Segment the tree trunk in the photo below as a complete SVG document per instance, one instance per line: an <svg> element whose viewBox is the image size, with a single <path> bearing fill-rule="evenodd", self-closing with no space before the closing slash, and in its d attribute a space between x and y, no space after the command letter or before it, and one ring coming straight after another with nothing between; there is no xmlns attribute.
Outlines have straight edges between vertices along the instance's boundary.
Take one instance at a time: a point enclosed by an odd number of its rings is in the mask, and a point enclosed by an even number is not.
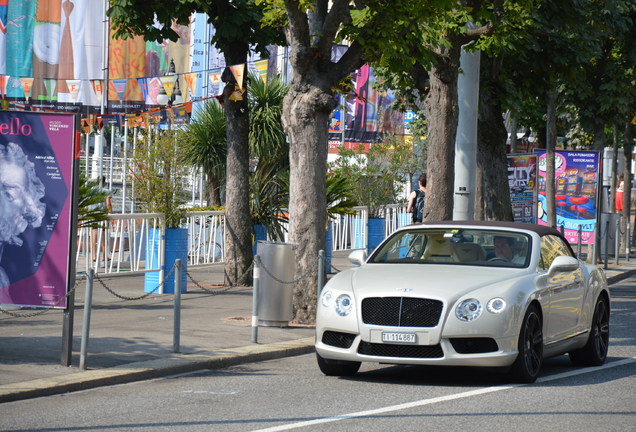
<svg viewBox="0 0 636 432"><path fill-rule="evenodd" d="M209 206L218 206L222 205L220 197L220 182L218 178L209 174L207 177L207 187L209 202Z"/></svg>
<svg viewBox="0 0 636 432"><path fill-rule="evenodd" d="M627 222L630 222L630 228L633 232L635 228L631 221L631 206L632 174L631 170L634 132L635 126L628 121L625 130L623 138L624 165L623 169L624 177L623 208L623 215L621 227L622 232L626 232L626 226ZM631 250L631 244L626 244L623 249L627 248L627 250ZM625 235L626 242L630 242L629 236Z"/></svg>
<svg viewBox="0 0 636 432"><path fill-rule="evenodd" d="M289 235L291 242L296 244L296 280L293 299L295 323L311 323L315 318L318 251L325 248L326 224L326 169L329 115L336 105L335 99L324 86L320 77L306 75L303 80L293 79L283 105L283 124L290 143Z"/></svg>
<svg viewBox="0 0 636 432"><path fill-rule="evenodd" d="M481 87L479 105L478 140L478 165L482 167L483 185L484 220L512 221L513 217L508 179L508 163L506 153L506 145L507 133L503 119L503 114L496 95L490 92L496 92L496 77L498 68L493 59L482 56ZM511 135L516 137L514 130Z"/></svg>
<svg viewBox="0 0 636 432"><path fill-rule="evenodd" d="M451 42L451 48L440 48L437 54L438 62L432 66L429 74L430 82L430 89L426 97L425 102L428 126L427 167L427 190L424 217L424 221L447 220L452 220L453 215L454 189L455 142L458 120L457 81L460 59L460 44Z"/></svg>
<svg viewBox="0 0 636 432"><path fill-rule="evenodd" d="M517 129L518 131L518 117L517 113L513 112L511 113L510 142L510 153L516 153L518 148Z"/></svg>
<svg viewBox="0 0 636 432"><path fill-rule="evenodd" d="M230 100L231 93L234 89L235 81L227 69L222 78L227 82L224 94L224 107L226 118L227 155L226 178L226 200L225 221L226 225L225 244L225 283L230 286L245 285L251 285L252 274L248 271L253 260L252 249L252 222L249 205L249 150L248 145L249 123L249 114L245 93L242 100L234 101ZM227 65L246 63L248 49L247 45L233 44L222 47Z"/></svg>
<svg viewBox="0 0 636 432"><path fill-rule="evenodd" d="M556 227L556 214L555 191L555 157L556 135L556 118L557 90L553 81L547 95L546 144L546 196L548 223L549 226Z"/></svg>

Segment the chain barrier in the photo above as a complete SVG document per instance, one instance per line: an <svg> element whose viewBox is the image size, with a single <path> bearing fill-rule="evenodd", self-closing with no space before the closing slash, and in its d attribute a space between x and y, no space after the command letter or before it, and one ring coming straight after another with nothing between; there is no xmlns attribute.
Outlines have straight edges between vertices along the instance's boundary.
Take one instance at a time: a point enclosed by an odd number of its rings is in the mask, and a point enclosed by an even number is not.
<svg viewBox="0 0 636 432"><path fill-rule="evenodd" d="M339 269L333 265L332 260L329 265L330 265L332 271L335 271L335 273L338 273L342 271L343 270Z"/></svg>
<svg viewBox="0 0 636 432"><path fill-rule="evenodd" d="M163 280L159 282L159 283L153 290L142 295L137 297L129 297L118 294L105 284L105 282L95 274L95 278L108 292L114 296L123 300L132 301L141 300L157 292L165 283L167 279L169 279L173 272L175 271L176 265L174 265L170 270L167 275L165 275Z"/></svg>
<svg viewBox="0 0 636 432"><path fill-rule="evenodd" d="M57 306L65 299L75 292L76 289L80 282L86 279L85 274L83 278L77 278L73 287L62 297L55 303L51 306L45 308L34 312L22 313L24 312L15 312L7 310L0 308L0 313L8 315L15 318L30 318L42 315L52 310L60 310L54 308Z"/></svg>
<svg viewBox="0 0 636 432"><path fill-rule="evenodd" d="M218 295L227 292L233 288L233 286L227 286L222 289L212 290L203 286L197 281L193 277L187 270L186 275L189 280L193 282L195 286L213 295ZM244 273L241 278L236 279L239 280L243 280L247 276L249 272L253 270L254 260Z"/></svg>
<svg viewBox="0 0 636 432"><path fill-rule="evenodd" d="M258 259L260 264L260 268L264 270L264 272L274 280L282 284L295 284L301 281L306 277L314 270L316 270L317 262L315 266L310 266L305 273L295 279L291 281L284 281L278 278L271 273L263 264L257 254L254 259Z"/></svg>

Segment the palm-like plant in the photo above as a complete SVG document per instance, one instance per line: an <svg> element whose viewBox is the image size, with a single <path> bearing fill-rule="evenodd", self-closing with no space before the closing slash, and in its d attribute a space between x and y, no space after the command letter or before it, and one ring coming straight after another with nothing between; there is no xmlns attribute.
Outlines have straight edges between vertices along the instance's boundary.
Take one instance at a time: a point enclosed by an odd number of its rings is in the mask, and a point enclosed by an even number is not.
<svg viewBox="0 0 636 432"><path fill-rule="evenodd" d="M250 211L255 224L264 225L272 237L282 240L284 232L283 223L288 220L284 209L288 207L289 147L281 124L282 104L288 87L278 77L264 82L256 75L250 75L248 88L250 115L250 131L249 138L251 158L257 162L255 168L250 177Z"/></svg>
<svg viewBox="0 0 636 432"><path fill-rule="evenodd" d="M225 115L222 107L214 98L205 102L185 129L182 142L183 156L188 163L202 168L207 178L209 199L212 206L221 205L220 190L224 182L226 169L226 132Z"/></svg>
<svg viewBox="0 0 636 432"><path fill-rule="evenodd" d="M106 199L109 195L108 191L100 188L99 179L87 180L84 176L80 176L79 181L78 214L78 224L83 227L98 228L102 226L101 223L109 220L108 211L105 205Z"/></svg>
<svg viewBox="0 0 636 432"><path fill-rule="evenodd" d="M250 115L250 126L249 141L251 158L266 159L266 163L277 162L282 169L289 169L289 146L281 122L283 99L289 88L280 78L269 79L267 82L263 82L258 75L251 74L248 87Z"/></svg>

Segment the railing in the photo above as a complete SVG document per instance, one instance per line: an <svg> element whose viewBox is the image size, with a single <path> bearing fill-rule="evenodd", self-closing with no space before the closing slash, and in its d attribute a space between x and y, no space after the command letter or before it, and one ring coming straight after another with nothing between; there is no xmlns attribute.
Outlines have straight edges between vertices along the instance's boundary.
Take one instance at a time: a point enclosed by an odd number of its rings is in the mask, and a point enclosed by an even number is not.
<svg viewBox="0 0 636 432"><path fill-rule="evenodd" d="M162 229L162 213L127 213L125 214L109 214L111 220L101 228L96 229L81 227L78 234L76 262L77 272L86 271L91 267L99 274L162 272L163 263L164 237ZM224 247L225 217L223 211L198 211L187 213L187 222L182 226L188 228L188 266L194 266L224 261ZM154 248L147 249L147 244L159 240L158 257L154 257L155 252ZM153 262L157 262L156 266L148 266Z"/></svg>
<svg viewBox="0 0 636 432"><path fill-rule="evenodd" d="M354 207L355 214L338 216L331 220L332 224L332 231L331 229L333 251L366 248L368 237L367 227L368 215L368 208L364 206ZM410 214L406 213L406 204L394 204L383 207L382 214L385 221L385 237L400 227L410 224Z"/></svg>
<svg viewBox="0 0 636 432"><path fill-rule="evenodd" d="M161 228L163 215L156 213L115 213L109 215L111 219L103 228L93 229L84 227L80 228L78 235L76 262L77 271L82 272L92 268L99 274L162 272L163 263L164 237ZM225 215L223 211L196 211L187 213L187 221L181 226L188 229L188 267L223 262L225 258L224 240L225 236ZM367 244L367 230L368 210L366 206L354 207L355 214L336 216L331 222L332 245L334 251L365 248ZM387 206L383 209L385 221L385 232L387 236L397 229L410 223L410 215L405 212L405 205L396 204ZM159 256L154 258L155 251L146 249L146 243L156 241L159 235ZM158 260L158 266L148 266Z"/></svg>

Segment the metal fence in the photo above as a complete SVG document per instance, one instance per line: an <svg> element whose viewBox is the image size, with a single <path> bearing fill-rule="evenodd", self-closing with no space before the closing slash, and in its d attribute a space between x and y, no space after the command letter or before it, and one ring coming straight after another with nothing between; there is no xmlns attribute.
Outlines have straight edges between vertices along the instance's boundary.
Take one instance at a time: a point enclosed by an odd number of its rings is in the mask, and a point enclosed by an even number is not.
<svg viewBox="0 0 636 432"><path fill-rule="evenodd" d="M163 251L165 247L162 214L156 213L126 213L124 214L109 214L111 220L99 229L80 227L77 240L76 271L85 273L89 268L100 274L162 272L163 262ZM202 265L224 261L225 214L221 211L197 211L188 213L183 227L188 229L188 265ZM158 242L158 249L146 247L149 243L153 244Z"/></svg>
<svg viewBox="0 0 636 432"><path fill-rule="evenodd" d="M114 213L109 215L111 220L99 229L81 227L78 232L77 243L76 268L78 272L85 272L91 269L100 274L162 272L164 244L163 215L158 213ZM225 213L221 211L193 211L187 213L187 217L182 227L188 229L188 267L223 262L225 258ZM331 220L330 230L333 251L366 248L368 236L367 228L368 212L367 207L354 207L355 213L336 217ZM383 210L385 221L385 236L410 222L410 215L405 212L405 205L396 204L387 206ZM146 248L149 243L159 242L158 250Z"/></svg>

